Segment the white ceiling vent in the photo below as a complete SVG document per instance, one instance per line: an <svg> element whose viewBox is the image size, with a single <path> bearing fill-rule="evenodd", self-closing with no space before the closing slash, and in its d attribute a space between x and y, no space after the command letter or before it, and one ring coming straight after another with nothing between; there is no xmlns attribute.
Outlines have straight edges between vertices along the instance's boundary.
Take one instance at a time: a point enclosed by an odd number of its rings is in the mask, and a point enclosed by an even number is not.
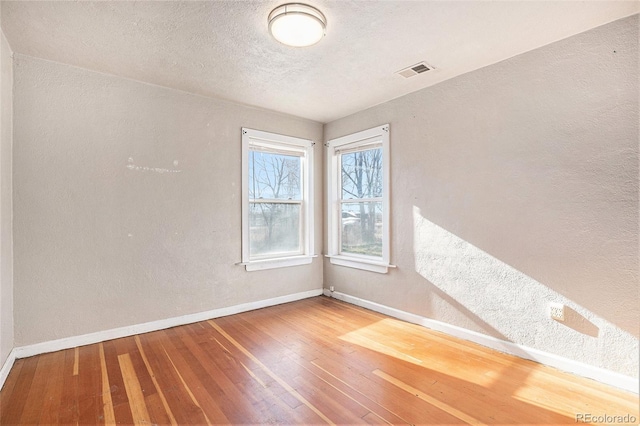
<svg viewBox="0 0 640 426"><path fill-rule="evenodd" d="M431 66L424 62L420 62L420 63L413 65L409 67L396 72L398 74L406 78L412 77L419 74L435 69L435 67Z"/></svg>

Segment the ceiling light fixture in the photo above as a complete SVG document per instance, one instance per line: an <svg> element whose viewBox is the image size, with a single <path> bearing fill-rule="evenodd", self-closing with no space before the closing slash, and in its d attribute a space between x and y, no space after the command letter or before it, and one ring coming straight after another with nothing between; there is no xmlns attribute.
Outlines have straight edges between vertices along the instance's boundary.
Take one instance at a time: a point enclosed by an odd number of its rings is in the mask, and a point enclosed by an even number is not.
<svg viewBox="0 0 640 426"><path fill-rule="evenodd" d="M268 16L269 30L275 39L280 42L289 46L298 47L304 47L313 45L320 41L325 34L326 24L327 22L325 16L317 9L308 5L299 3L289 3L277 7Z"/></svg>

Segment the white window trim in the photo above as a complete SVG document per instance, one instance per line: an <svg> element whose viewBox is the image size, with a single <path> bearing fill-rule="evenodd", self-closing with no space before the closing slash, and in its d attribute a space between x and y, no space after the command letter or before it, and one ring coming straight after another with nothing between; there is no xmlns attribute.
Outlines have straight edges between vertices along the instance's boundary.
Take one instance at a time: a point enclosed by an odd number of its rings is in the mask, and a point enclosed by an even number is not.
<svg viewBox="0 0 640 426"><path fill-rule="evenodd" d="M355 268L380 273L387 273L389 268L396 267L390 264L390 177L389 135L390 129L389 124L376 127L328 141L326 145L328 150L327 156L328 196L328 251L326 255L332 264ZM383 164L383 188L382 201L383 205L382 228L382 257L359 256L352 254L340 254L340 220L341 214L340 209L341 179L339 167L338 153L374 144L378 144L382 146Z"/></svg>
<svg viewBox="0 0 640 426"><path fill-rule="evenodd" d="M253 271L310 264L315 256L313 253L314 244L313 189L313 149L314 141L246 128L242 128L242 261L238 265L244 265L247 271ZM252 145L259 146L284 152L288 151L300 153L304 153L305 160L302 165L303 181L302 219L303 223L301 232L303 240L302 254L298 255L250 259L249 242L250 236L249 221L249 150Z"/></svg>

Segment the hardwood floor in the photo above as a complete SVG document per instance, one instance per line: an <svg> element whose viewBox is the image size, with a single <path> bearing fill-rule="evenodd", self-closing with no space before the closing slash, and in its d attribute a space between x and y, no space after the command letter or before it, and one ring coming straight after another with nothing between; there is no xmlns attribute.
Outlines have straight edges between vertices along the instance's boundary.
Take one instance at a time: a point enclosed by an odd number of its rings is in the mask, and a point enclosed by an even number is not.
<svg viewBox="0 0 640 426"><path fill-rule="evenodd" d="M576 414L631 416L638 418L638 396L460 340L325 297L314 298L194 324L18 360L0 393L0 424L345 424L576 424Z"/></svg>

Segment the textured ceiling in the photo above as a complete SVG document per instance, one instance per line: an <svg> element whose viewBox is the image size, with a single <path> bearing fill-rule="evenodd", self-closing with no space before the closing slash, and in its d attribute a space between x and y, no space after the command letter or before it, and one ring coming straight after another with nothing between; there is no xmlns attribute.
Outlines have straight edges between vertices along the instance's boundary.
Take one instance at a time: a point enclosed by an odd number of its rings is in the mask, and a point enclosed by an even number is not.
<svg viewBox="0 0 640 426"><path fill-rule="evenodd" d="M327 122L609 22L639 12L639 2L597 1L346 1L308 0L326 15L328 22L327 35L319 44L306 48L289 48L276 42L267 32L267 15L276 6L287 1L259 1L155 2L2 2L2 28L14 52L151 83L270 109L323 122ZM423 60L438 69L408 79L398 76L394 72Z"/></svg>

